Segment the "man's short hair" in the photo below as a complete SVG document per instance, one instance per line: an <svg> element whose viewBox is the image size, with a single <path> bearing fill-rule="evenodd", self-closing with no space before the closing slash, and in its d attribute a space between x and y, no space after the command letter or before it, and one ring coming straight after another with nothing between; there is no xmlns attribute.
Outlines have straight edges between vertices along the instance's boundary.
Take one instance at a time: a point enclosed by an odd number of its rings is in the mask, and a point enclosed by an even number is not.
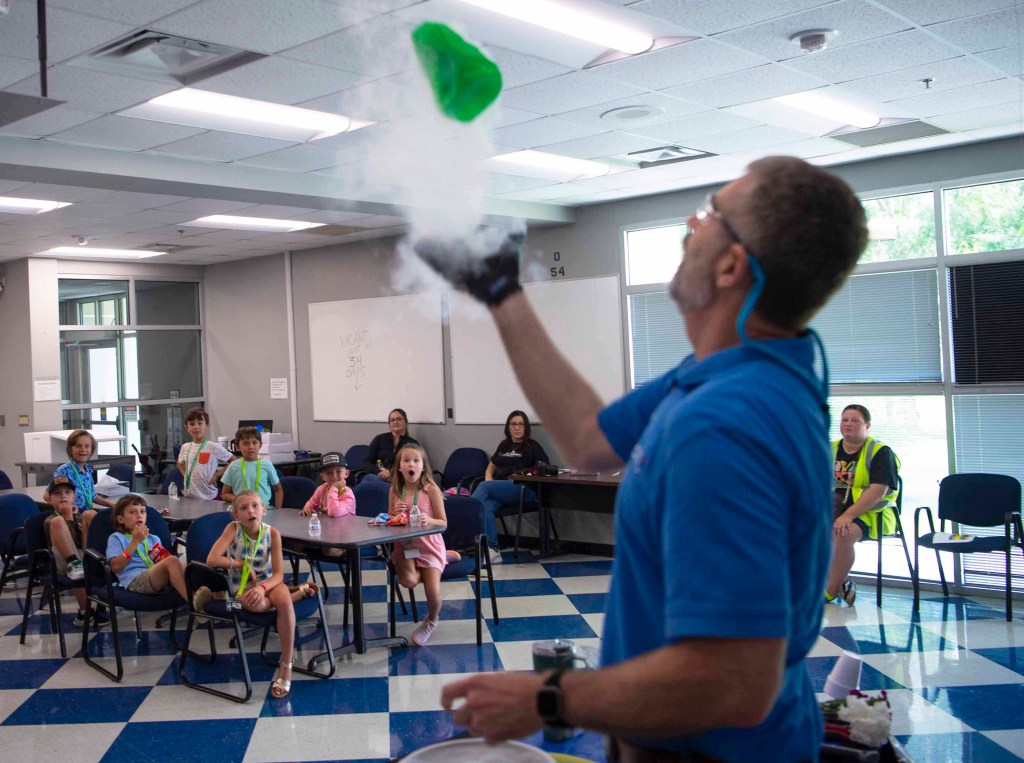
<svg viewBox="0 0 1024 763"><path fill-rule="evenodd" d="M756 306L757 312L771 324L790 329L801 329L841 286L856 264L868 240L866 216L860 201L846 182L834 174L794 157L776 156L756 160L747 168L755 184L741 210L733 214L743 239L762 265L765 275L765 288Z"/></svg>
<svg viewBox="0 0 1024 763"><path fill-rule="evenodd" d="M208 414L203 407L198 406L189 409L186 414L185 419L186 424L195 420L201 420L208 426L210 423L210 419Z"/></svg>
<svg viewBox="0 0 1024 763"><path fill-rule="evenodd" d="M258 441L262 444L262 436L259 430L254 427L241 427L236 431L235 438L236 445L240 445L241 442L245 440L254 439Z"/></svg>

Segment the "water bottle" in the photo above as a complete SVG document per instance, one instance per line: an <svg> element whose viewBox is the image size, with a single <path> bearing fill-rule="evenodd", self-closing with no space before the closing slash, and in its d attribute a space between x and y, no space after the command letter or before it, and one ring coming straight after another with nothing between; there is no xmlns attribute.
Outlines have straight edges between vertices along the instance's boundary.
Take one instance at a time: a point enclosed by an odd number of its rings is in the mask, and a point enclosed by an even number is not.
<svg viewBox="0 0 1024 763"><path fill-rule="evenodd" d="M409 526L421 526L423 523L423 517L418 505L414 504L409 511Z"/></svg>
<svg viewBox="0 0 1024 763"><path fill-rule="evenodd" d="M308 527L308 534L312 537L319 537L321 534L321 523L317 512L315 512L311 515Z"/></svg>
<svg viewBox="0 0 1024 763"><path fill-rule="evenodd" d="M170 500L177 500L179 497L179 491L176 483L172 482L168 487L168 495Z"/></svg>

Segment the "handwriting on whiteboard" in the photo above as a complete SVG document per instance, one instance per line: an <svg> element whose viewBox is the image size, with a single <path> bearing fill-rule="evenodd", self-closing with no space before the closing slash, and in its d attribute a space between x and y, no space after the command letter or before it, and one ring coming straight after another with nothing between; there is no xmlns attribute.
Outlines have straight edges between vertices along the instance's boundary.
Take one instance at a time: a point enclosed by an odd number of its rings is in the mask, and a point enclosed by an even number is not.
<svg viewBox="0 0 1024 763"><path fill-rule="evenodd" d="M343 353L347 356L348 362L346 368L346 379L352 383L355 390L361 389L365 381L366 373L365 354L371 348L370 332L366 329L346 333L340 339Z"/></svg>

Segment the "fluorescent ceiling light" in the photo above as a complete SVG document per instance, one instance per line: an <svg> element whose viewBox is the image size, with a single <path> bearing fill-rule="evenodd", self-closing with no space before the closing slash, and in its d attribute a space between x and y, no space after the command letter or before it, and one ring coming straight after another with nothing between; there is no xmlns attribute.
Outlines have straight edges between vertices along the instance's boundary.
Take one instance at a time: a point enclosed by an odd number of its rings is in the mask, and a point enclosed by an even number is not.
<svg viewBox="0 0 1024 763"><path fill-rule="evenodd" d="M465 3L587 41L631 55L642 53L651 49L655 41L651 35L621 26L563 0L461 0Z"/></svg>
<svg viewBox="0 0 1024 763"><path fill-rule="evenodd" d="M0 197L0 212L19 214L39 214L69 206L71 203L43 200L6 197Z"/></svg>
<svg viewBox="0 0 1024 763"><path fill-rule="evenodd" d="M492 167L495 171L566 181L598 177L609 174L612 170L611 166L603 163L532 150L522 150L493 157L488 161L493 163Z"/></svg>
<svg viewBox="0 0 1024 763"><path fill-rule="evenodd" d="M292 232L321 226L323 223L308 222L304 221L224 215L213 215L200 218L183 224L188 226L272 232Z"/></svg>
<svg viewBox="0 0 1024 763"><path fill-rule="evenodd" d="M299 142L307 142L359 129L375 123L320 111L216 93L190 88L183 88L154 98L146 103L121 111L119 115L210 129Z"/></svg>
<svg viewBox="0 0 1024 763"><path fill-rule="evenodd" d="M877 126L882 119L879 115L848 101L826 94L813 91L806 91L771 99L777 102L806 112L860 128L869 128Z"/></svg>
<svg viewBox="0 0 1024 763"><path fill-rule="evenodd" d="M133 250L75 246L61 246L38 253L42 255L54 255L64 257L78 257L91 258L98 257L128 259L142 259L160 256L165 253L141 250Z"/></svg>

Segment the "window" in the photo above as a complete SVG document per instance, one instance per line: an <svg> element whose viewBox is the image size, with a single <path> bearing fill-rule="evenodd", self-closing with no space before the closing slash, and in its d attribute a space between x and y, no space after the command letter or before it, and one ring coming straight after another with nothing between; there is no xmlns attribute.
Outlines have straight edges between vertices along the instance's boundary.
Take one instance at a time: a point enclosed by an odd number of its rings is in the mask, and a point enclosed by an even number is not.
<svg viewBox="0 0 1024 763"><path fill-rule="evenodd" d="M67 428L80 427L123 434L127 442L105 444L99 450L103 453L130 453L134 450L159 457L160 450L182 440L182 410L202 402L202 338L198 282L130 280L67 279L59 279L60 337L64 423Z"/></svg>
<svg viewBox="0 0 1024 763"><path fill-rule="evenodd" d="M1012 250L1024 248L1024 179L1012 181L970 186L946 190L944 195L948 221L949 253L956 254Z"/></svg>
<svg viewBox="0 0 1024 763"><path fill-rule="evenodd" d="M682 242L685 232L685 225L679 224L626 231L625 237L626 259L626 283L631 286L669 283L682 260Z"/></svg>
<svg viewBox="0 0 1024 763"><path fill-rule="evenodd" d="M949 287L953 345L954 381L961 385L1024 381L1024 345L1020 342L1024 333L1024 260L949 268Z"/></svg>
<svg viewBox="0 0 1024 763"><path fill-rule="evenodd" d="M861 258L860 263L897 261L936 256L936 232L933 193L921 193L866 200L862 202L867 216L870 236L869 243Z"/></svg>
<svg viewBox="0 0 1024 763"><path fill-rule="evenodd" d="M666 291L628 295L629 312L632 388L638 387L667 372L692 352L681 314Z"/></svg>

